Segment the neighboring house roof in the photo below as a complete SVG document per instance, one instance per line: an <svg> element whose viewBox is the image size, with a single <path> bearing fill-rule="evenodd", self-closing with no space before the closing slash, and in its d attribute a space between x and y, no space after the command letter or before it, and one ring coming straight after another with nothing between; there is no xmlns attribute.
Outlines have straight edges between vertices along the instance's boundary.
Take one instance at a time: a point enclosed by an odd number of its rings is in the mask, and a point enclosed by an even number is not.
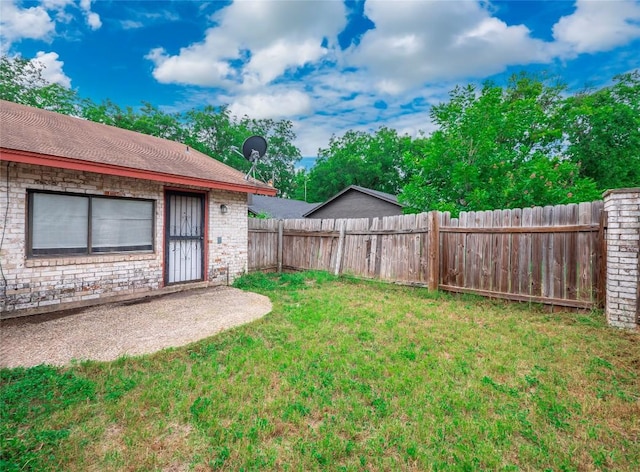
<svg viewBox="0 0 640 472"><path fill-rule="evenodd" d="M254 179L247 180L243 173L181 143L176 142L48 111L0 100L0 156L2 160L151 180L184 185L192 185L206 188L275 195L277 189Z"/></svg>
<svg viewBox="0 0 640 472"><path fill-rule="evenodd" d="M340 192L323 203L317 205L312 209L308 211L302 216L307 217L339 198L346 193L352 191L356 191L379 199L398 206L398 207L403 209L404 205L398 202L397 197L391 194L362 187L355 185L351 185Z"/></svg>
<svg viewBox="0 0 640 472"><path fill-rule="evenodd" d="M249 203L249 212L255 215L266 214L275 219L289 219L302 218L304 213L309 211L318 204L307 203L303 201L256 195L251 195Z"/></svg>

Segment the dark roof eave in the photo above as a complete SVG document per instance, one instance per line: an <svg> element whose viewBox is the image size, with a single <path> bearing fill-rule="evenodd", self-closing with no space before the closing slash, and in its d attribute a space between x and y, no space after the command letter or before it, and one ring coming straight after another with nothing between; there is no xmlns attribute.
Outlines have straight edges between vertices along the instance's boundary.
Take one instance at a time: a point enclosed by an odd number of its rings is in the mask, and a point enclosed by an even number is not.
<svg viewBox="0 0 640 472"><path fill-rule="evenodd" d="M387 194L385 192L377 191L363 187L359 186L351 185L348 189L356 190L379 199L396 205L401 207L405 207L402 203L398 202L397 197L393 195Z"/></svg>
<svg viewBox="0 0 640 472"><path fill-rule="evenodd" d="M240 184L173 174L160 173L142 169L137 169L101 163L91 162L71 158L39 154L25 151L0 148L0 160L28 164L88 172L162 182L171 184L188 185L204 188L276 196L277 189L264 185Z"/></svg>

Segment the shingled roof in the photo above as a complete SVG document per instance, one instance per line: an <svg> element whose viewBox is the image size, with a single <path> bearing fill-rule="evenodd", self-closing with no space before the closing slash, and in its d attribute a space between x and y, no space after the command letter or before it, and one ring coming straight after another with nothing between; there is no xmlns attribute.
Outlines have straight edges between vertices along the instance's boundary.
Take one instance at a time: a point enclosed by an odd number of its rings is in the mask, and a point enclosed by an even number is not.
<svg viewBox="0 0 640 472"><path fill-rule="evenodd" d="M48 111L0 100L0 158L4 160L105 174L138 178L169 183L268 195L275 195L276 189L262 182L252 179L246 180L244 174L202 153L176 142Z"/></svg>
<svg viewBox="0 0 640 472"><path fill-rule="evenodd" d="M251 214L256 215L265 214L274 219L291 219L302 218L302 215L314 208L318 204L314 203L308 203L303 201L273 197L269 197L256 195L252 195L249 200L249 204L248 209Z"/></svg>

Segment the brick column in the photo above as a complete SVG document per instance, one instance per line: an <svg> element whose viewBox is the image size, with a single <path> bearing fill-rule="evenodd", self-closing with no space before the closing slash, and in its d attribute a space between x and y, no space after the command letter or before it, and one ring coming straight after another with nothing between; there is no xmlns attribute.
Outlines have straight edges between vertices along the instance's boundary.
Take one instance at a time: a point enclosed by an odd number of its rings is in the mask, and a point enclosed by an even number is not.
<svg viewBox="0 0 640 472"><path fill-rule="evenodd" d="M640 188L608 190L603 196L604 200L604 210L607 214L606 248L607 252L606 283L606 302L605 311L608 324L612 326L622 328L637 329L640 323Z"/></svg>

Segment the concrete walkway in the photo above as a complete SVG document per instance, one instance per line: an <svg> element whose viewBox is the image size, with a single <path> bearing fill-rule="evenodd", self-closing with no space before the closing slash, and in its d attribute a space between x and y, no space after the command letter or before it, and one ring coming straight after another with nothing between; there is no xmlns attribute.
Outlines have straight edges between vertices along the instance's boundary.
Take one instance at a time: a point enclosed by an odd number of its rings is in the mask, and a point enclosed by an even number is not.
<svg viewBox="0 0 640 472"><path fill-rule="evenodd" d="M152 353L168 347L182 346L216 334L224 330L247 323L262 317L271 311L272 305L267 297L229 287L215 287L187 291L133 301L98 306L42 315L4 320L0 320L0 367L34 366L43 363L60 366L69 364L73 360L90 360L109 361L125 355L136 355Z"/></svg>

